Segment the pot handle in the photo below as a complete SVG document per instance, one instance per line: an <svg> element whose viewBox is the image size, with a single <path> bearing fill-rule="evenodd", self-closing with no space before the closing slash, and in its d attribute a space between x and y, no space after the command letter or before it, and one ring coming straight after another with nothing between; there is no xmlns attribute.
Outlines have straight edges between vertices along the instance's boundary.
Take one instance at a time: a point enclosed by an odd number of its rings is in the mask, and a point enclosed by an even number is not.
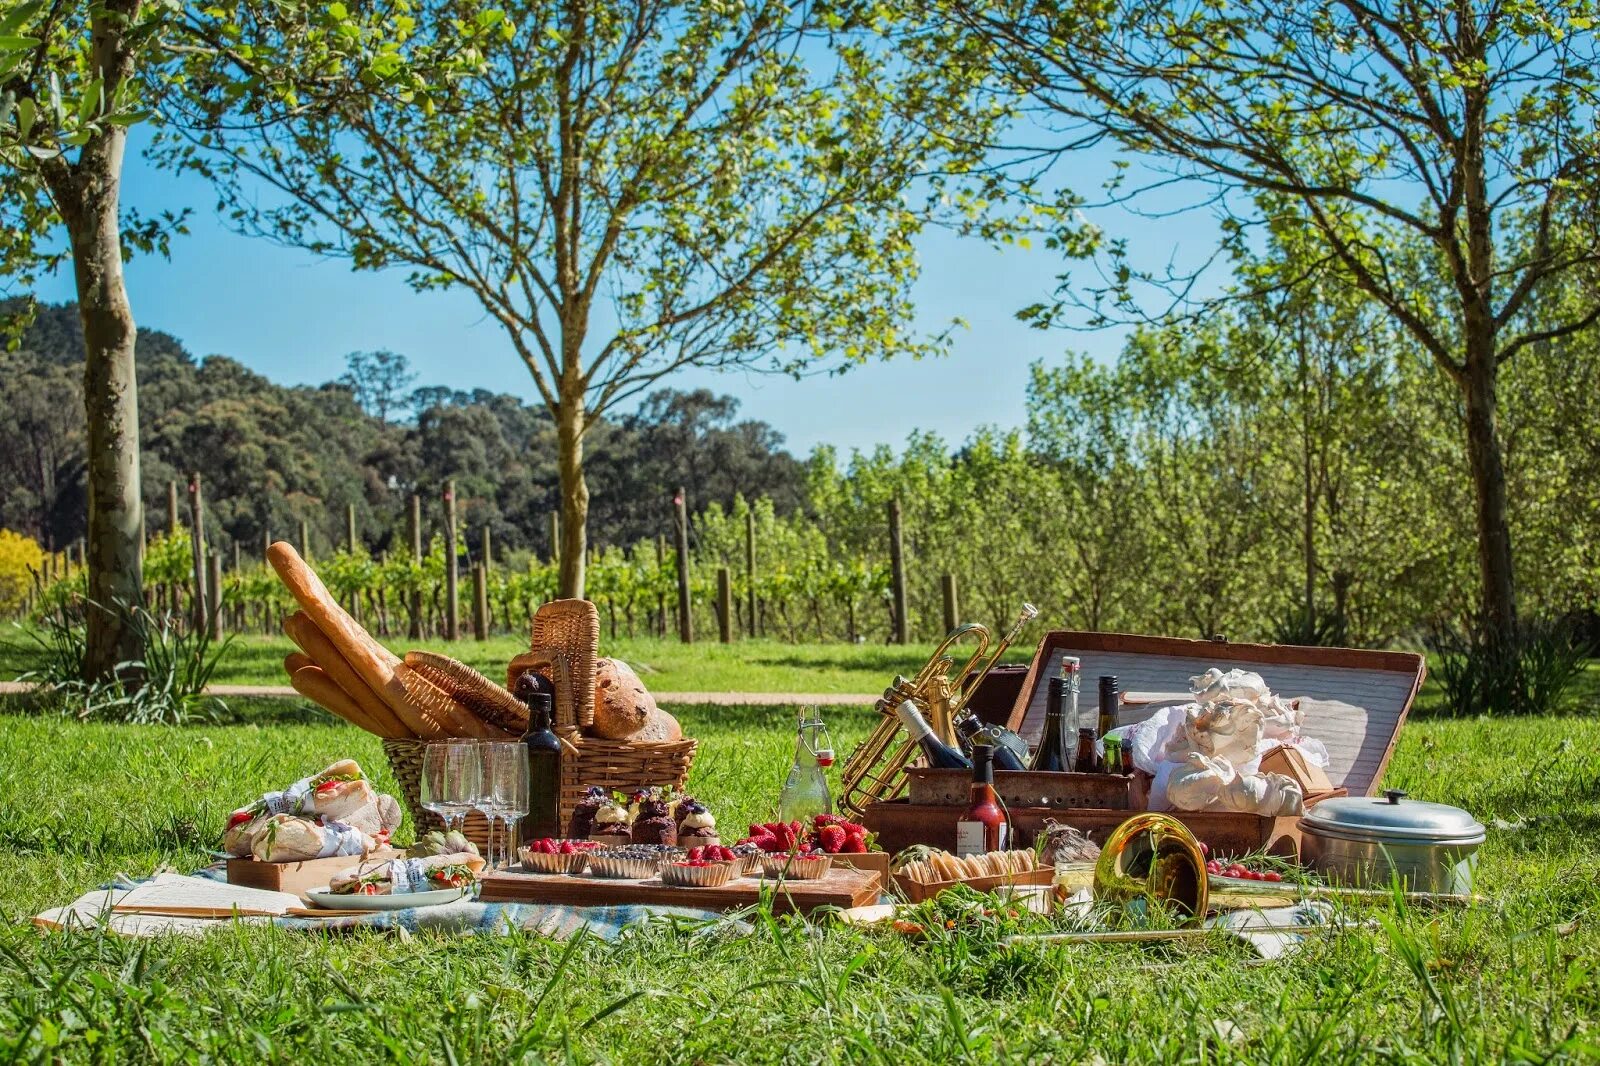
<svg viewBox="0 0 1600 1066"><path fill-rule="evenodd" d="M1409 795L1405 790L1397 789L1386 789L1383 794L1391 805L1398 805L1399 801Z"/></svg>

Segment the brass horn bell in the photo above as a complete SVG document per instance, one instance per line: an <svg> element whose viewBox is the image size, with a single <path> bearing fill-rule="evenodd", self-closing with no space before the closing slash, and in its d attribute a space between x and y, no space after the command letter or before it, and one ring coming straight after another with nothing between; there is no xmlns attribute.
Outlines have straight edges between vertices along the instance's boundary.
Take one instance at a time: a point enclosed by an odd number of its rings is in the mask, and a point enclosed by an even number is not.
<svg viewBox="0 0 1600 1066"><path fill-rule="evenodd" d="M1198 841L1183 823L1168 815L1148 812L1130 818L1113 831L1103 848L1094 870L1093 898L1131 915L1142 916L1159 906L1184 919L1184 924L1194 924L1205 916L1208 904L1207 870Z"/></svg>

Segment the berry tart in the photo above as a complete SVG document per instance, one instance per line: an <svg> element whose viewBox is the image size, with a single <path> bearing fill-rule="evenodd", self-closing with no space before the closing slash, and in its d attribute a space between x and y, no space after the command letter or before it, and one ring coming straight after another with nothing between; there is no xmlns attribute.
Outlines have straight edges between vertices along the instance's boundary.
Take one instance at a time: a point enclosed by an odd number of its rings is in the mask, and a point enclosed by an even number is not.
<svg viewBox="0 0 1600 1066"><path fill-rule="evenodd" d="M680 887L720 887L728 883L735 874L736 863L719 859L687 858L665 862L660 868L660 877L665 884Z"/></svg>
<svg viewBox="0 0 1600 1066"><path fill-rule="evenodd" d="M678 849L651 845L630 844L621 846L599 849L589 854L589 872L597 877L642 879L654 876L665 861L678 859L683 855Z"/></svg>
<svg viewBox="0 0 1600 1066"><path fill-rule="evenodd" d="M795 852L766 853L761 856L762 870L767 877L794 880L810 880L824 878L831 868L832 856L825 852L813 851L808 845Z"/></svg>
<svg viewBox="0 0 1600 1066"><path fill-rule="evenodd" d="M601 844L588 840L540 838L527 843L520 850L520 856L525 869L535 872L551 874L565 873L572 874L581 873L587 864L590 853L601 848Z"/></svg>

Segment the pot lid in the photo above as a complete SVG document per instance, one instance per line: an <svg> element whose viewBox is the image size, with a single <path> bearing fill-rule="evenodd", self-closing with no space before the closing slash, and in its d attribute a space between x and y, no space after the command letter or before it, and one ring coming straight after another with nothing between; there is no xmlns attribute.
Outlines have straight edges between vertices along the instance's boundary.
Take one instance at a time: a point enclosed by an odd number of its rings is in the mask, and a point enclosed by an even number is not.
<svg viewBox="0 0 1600 1066"><path fill-rule="evenodd" d="M1360 840L1463 845L1481 844L1485 837L1485 827L1466 811L1450 805L1409 799L1404 791L1392 789L1377 797L1345 797L1328 799L1316 804L1302 819L1303 827L1328 835Z"/></svg>

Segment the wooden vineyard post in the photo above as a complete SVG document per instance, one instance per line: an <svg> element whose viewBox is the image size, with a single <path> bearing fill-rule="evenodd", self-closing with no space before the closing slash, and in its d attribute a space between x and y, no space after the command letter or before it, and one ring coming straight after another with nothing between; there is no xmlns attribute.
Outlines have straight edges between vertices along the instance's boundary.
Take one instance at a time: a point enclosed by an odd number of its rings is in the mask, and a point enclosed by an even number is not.
<svg viewBox="0 0 1600 1066"><path fill-rule="evenodd" d="M664 640L667 630L667 613L666 598L664 593L659 593L658 597L657 614L657 635ZM665 537L658 533L656 540L656 557L658 573L664 570L666 555Z"/></svg>
<svg viewBox="0 0 1600 1066"><path fill-rule="evenodd" d="M486 573L492 570L491 537L491 530L486 524L481 531L481 561Z"/></svg>
<svg viewBox="0 0 1600 1066"><path fill-rule="evenodd" d="M753 638L757 637L755 554L755 539L756 525L753 507L747 510L746 519L745 555L747 587L747 619L746 632L748 637Z"/></svg>
<svg viewBox="0 0 1600 1066"><path fill-rule="evenodd" d="M728 644L732 642L732 597L730 573L728 567L719 567L718 572L718 607L721 644Z"/></svg>
<svg viewBox="0 0 1600 1066"><path fill-rule="evenodd" d="M552 566L559 570L560 562L560 516L558 511L552 511L549 516L549 531L550 557Z"/></svg>
<svg viewBox="0 0 1600 1066"><path fill-rule="evenodd" d="M358 536L355 506L351 503L347 504L346 515L347 551L352 557L357 553ZM348 599L347 608L354 619L359 625L362 620L360 591L352 591Z"/></svg>
<svg viewBox="0 0 1600 1066"><path fill-rule="evenodd" d="M301 556L309 563L312 558L312 551L309 536L309 528L308 523L305 519L301 519L298 526L299 540L299 548Z"/></svg>
<svg viewBox="0 0 1600 1066"><path fill-rule="evenodd" d="M421 501L419 495L411 494L409 501L407 521L409 545L413 561L420 564L423 558L422 542ZM408 637L413 640L422 638L422 594L420 588L411 591L407 605L409 616Z"/></svg>
<svg viewBox="0 0 1600 1066"><path fill-rule="evenodd" d="M220 639L222 628L222 562L220 554L214 551L209 554L208 597L207 614L209 639L214 640Z"/></svg>
<svg viewBox="0 0 1600 1066"><path fill-rule="evenodd" d="M459 639L458 571L455 497L453 478L446 481L443 498L445 519L446 555L446 635L446 639L453 641Z"/></svg>
<svg viewBox="0 0 1600 1066"><path fill-rule="evenodd" d="M946 634L955 629L959 623L959 607L958 603L956 579L953 574L944 574L941 580L943 599L943 617Z"/></svg>
<svg viewBox="0 0 1600 1066"><path fill-rule="evenodd" d="M486 565L480 561L472 566L473 588L473 616L475 636L478 641L488 640L488 617L487 574Z"/></svg>
<svg viewBox="0 0 1600 1066"><path fill-rule="evenodd" d="M171 535L176 533L180 527L179 506L178 492L176 482L169 479L167 497L167 533Z"/></svg>
<svg viewBox="0 0 1600 1066"><path fill-rule="evenodd" d="M894 643L903 645L909 643L909 635L901 505L899 499L890 500L888 507L889 540L892 574L894 622Z"/></svg>
<svg viewBox="0 0 1600 1066"><path fill-rule="evenodd" d="M192 472L188 485L192 526L191 535L194 585L193 631L197 633L208 625L208 601L205 562L205 547L202 488L199 472Z"/></svg>
<svg viewBox="0 0 1600 1066"><path fill-rule="evenodd" d="M689 574L689 555L686 502L685 490L681 486L674 498L677 574L679 635L683 643L689 644L693 642Z"/></svg>

